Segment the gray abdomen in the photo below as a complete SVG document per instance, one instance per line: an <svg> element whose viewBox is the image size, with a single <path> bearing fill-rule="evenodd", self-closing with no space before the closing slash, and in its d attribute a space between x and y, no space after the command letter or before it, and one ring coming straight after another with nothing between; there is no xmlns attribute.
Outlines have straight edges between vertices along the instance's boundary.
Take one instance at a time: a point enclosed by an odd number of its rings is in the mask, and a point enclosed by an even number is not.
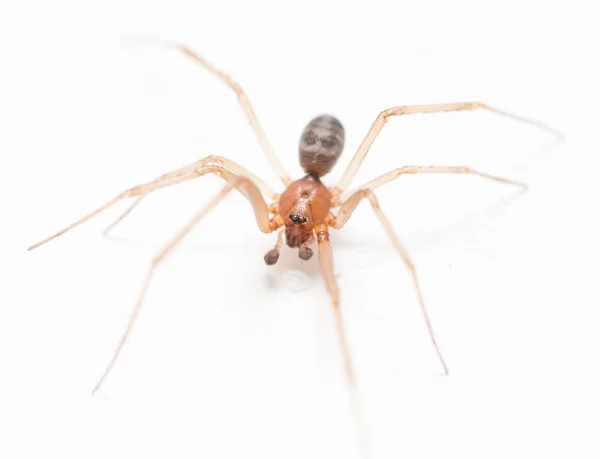
<svg viewBox="0 0 600 459"><path fill-rule="evenodd" d="M305 172L322 176L328 173L334 166L341 154L344 146L345 134L343 126L337 118L327 115L322 115L311 120L305 128L300 139L299 147L300 163Z"/></svg>

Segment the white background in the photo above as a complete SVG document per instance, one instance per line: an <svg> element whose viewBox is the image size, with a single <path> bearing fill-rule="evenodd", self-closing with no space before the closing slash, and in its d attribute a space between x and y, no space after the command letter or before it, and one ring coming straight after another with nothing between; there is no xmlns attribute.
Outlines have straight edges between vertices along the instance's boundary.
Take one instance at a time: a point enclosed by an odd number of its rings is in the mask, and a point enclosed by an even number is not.
<svg viewBox="0 0 600 459"><path fill-rule="evenodd" d="M597 15L586 1L304 2L64 2L3 2L0 12L0 149L1 159L0 454L3 458L360 458L328 296L318 273L317 257L304 264L287 248L276 267L267 267L261 258L276 240L257 231L249 206L239 195L230 195L158 270L133 335L103 389L93 398L89 393L116 346L152 255L223 183L213 177L157 192L114 231L117 241L102 238L102 230L126 208L124 203L34 253L25 248L108 200L119 191L210 154L225 155L278 185L230 90L178 53L121 41L139 36L184 41L236 78L246 90L281 160L292 175L300 176L296 144L304 124L316 114L338 115L347 129L346 152L326 183L333 186L379 110L395 105L480 100L515 113L540 119L566 133L566 143L558 145L544 132L485 112L415 116L391 120L368 156L354 185L404 164L466 165L530 183L530 192L515 199L515 189L469 176L411 176L380 189L380 203L413 256L450 376L444 377L427 335L409 276L368 206L359 209L345 230L332 236L343 307L373 458L596 458L600 456L600 296L598 292L599 90Z"/></svg>

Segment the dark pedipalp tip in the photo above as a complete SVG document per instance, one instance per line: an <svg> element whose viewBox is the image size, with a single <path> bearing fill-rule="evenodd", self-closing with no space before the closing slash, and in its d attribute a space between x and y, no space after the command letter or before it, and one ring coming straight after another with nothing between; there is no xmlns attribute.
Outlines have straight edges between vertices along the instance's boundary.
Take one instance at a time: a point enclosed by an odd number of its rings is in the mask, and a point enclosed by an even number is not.
<svg viewBox="0 0 600 459"><path fill-rule="evenodd" d="M310 247L306 247L304 248L300 248L299 253L299 258L300 258L305 261L310 259L313 255L313 252L311 248Z"/></svg>
<svg viewBox="0 0 600 459"><path fill-rule="evenodd" d="M264 259L265 263L268 265L273 265L277 263L279 256L279 252L276 250L271 250L265 254Z"/></svg>

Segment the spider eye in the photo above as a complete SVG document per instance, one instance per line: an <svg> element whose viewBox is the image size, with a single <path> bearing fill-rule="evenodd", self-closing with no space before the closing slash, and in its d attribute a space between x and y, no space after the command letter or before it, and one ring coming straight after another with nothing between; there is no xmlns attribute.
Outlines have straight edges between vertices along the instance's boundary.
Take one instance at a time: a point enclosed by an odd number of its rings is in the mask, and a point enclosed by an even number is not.
<svg viewBox="0 0 600 459"><path fill-rule="evenodd" d="M305 223L306 223L307 219L304 215L298 214L291 214L290 213L289 218L294 224L299 225Z"/></svg>

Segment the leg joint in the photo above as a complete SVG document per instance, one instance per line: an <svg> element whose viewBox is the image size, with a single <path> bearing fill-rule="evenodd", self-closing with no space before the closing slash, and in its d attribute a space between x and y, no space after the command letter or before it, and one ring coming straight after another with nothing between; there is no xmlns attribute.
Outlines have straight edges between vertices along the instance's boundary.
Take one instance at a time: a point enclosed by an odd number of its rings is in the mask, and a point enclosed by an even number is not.
<svg viewBox="0 0 600 459"><path fill-rule="evenodd" d="M399 106L397 107L393 107L382 111L380 114L384 121L386 121L388 117L402 115L406 113L408 107L406 106Z"/></svg>
<svg viewBox="0 0 600 459"><path fill-rule="evenodd" d="M202 159L201 161L203 165L210 164L214 164L218 165L222 164L223 158L219 156L215 155L211 155Z"/></svg>

